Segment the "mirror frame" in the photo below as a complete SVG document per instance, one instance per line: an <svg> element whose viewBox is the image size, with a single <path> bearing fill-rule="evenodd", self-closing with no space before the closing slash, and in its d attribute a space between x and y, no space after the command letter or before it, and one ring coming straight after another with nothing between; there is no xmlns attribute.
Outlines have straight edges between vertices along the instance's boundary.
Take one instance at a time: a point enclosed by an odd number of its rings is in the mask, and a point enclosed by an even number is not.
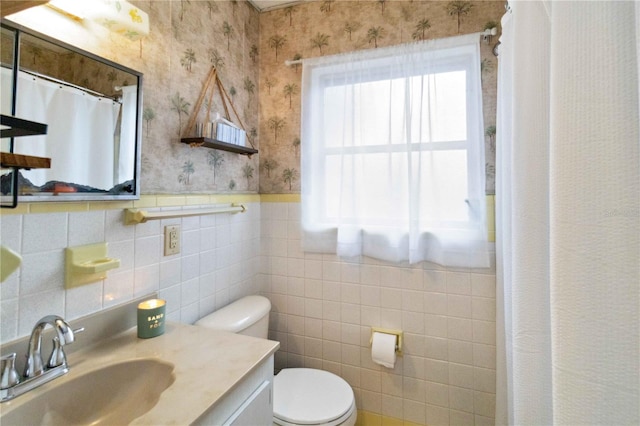
<svg viewBox="0 0 640 426"><path fill-rule="evenodd" d="M17 202L34 202L99 201L124 200L136 200L140 198L142 127L143 85L143 74L135 70L49 36L3 18L0 22L0 27L13 31L15 35L14 50L14 63L19 64L21 40L23 34L40 39L89 58L96 61L130 74L137 78L136 131L135 141L134 180L134 191L130 194L86 193L77 193L77 195L18 195ZM14 95L12 101L12 109L14 112L18 96L16 87L17 81L15 68L12 89ZM11 138L10 146L13 153L14 146L21 141L15 141Z"/></svg>

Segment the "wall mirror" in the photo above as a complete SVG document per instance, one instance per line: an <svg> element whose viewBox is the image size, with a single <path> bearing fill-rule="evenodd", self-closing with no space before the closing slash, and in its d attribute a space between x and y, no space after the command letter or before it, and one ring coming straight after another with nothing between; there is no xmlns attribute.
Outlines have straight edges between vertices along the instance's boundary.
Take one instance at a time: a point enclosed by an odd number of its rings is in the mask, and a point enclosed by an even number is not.
<svg viewBox="0 0 640 426"><path fill-rule="evenodd" d="M50 168L30 169L2 169L0 186L4 203L11 195L10 182L17 179L17 200L21 202L43 201L133 199L139 198L142 80L141 73L8 21L2 20L0 53L1 62L2 115L10 113L15 117L47 125L47 135L2 138L1 151L31 156L51 158Z"/></svg>

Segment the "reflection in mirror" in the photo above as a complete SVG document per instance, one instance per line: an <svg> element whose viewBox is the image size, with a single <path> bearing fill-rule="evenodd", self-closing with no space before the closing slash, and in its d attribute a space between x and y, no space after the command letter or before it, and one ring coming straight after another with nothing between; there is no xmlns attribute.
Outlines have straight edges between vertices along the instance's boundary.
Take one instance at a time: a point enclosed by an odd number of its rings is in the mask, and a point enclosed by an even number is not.
<svg viewBox="0 0 640 426"><path fill-rule="evenodd" d="M2 74L2 78L0 82L0 114L8 116L13 116L13 79L14 57L14 47L16 36L13 30L6 28L0 28L0 50L2 66L1 70ZM0 168L0 176L2 176L2 186L1 191L2 195L0 203L2 207L15 207L17 200L14 193L16 186L14 180L18 176L9 169ZM2 138L0 141L0 152L12 152L12 138ZM5 78L6 74L10 78Z"/></svg>
<svg viewBox="0 0 640 426"><path fill-rule="evenodd" d="M25 137L14 142L14 153L51 158L51 169L20 170L18 178L20 195L24 201L98 199L120 198L131 199L139 197L138 182L141 88L142 74L41 35L20 31L19 60L14 116L48 125L47 135ZM11 70L5 67L6 59L3 39L2 60L2 88L11 83Z"/></svg>

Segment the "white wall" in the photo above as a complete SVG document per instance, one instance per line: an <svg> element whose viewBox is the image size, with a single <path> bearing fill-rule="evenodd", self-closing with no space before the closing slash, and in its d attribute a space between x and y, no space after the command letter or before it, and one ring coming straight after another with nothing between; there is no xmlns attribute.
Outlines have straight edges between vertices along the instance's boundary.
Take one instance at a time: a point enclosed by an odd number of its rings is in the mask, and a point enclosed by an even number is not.
<svg viewBox="0 0 640 426"><path fill-rule="evenodd" d="M167 299L168 320L189 323L243 295L256 293L256 275L259 264L260 212L259 203L246 203L247 212L242 214L225 214L153 221L137 225L123 225L124 209L32 214L1 214L0 219L0 243L21 254L23 259L21 268L0 285L1 342L6 342L29 334L36 321L44 315L57 314L69 320L157 291L160 297ZM121 259L121 268L110 271L106 280L64 291L64 248L92 243L108 241L108 256ZM182 244L180 255L163 256L164 225L181 224Z"/></svg>
<svg viewBox="0 0 640 426"><path fill-rule="evenodd" d="M262 253L261 286L273 303L269 337L280 341L282 347L276 354L276 368L293 367L323 368L344 377L354 389L359 410L432 426L441 425L493 425L495 399L495 270L449 270L430 264L396 266L366 258L349 262L330 255L306 254L300 250L300 203L266 203L262 202ZM371 326L403 329L405 338L404 354L392 371L371 362L369 343Z"/></svg>

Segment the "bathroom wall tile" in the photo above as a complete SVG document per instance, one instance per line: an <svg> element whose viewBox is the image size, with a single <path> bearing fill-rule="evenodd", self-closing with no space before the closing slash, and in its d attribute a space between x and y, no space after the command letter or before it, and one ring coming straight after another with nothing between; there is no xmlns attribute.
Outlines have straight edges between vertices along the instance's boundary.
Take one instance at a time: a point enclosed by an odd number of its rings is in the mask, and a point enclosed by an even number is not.
<svg viewBox="0 0 640 426"><path fill-rule="evenodd" d="M425 313L440 315L447 315L447 295L443 293L425 292L424 297Z"/></svg>
<svg viewBox="0 0 640 426"><path fill-rule="evenodd" d="M304 355L305 338L302 336L291 334L290 333L287 337L288 352L293 354Z"/></svg>
<svg viewBox="0 0 640 426"><path fill-rule="evenodd" d="M471 295L471 281L469 273L457 272L446 272L446 281L447 293L452 294L467 295Z"/></svg>
<svg viewBox="0 0 640 426"><path fill-rule="evenodd" d="M320 360L322 359L323 351L323 344L322 339L310 338L312 337L306 337L304 341L305 343L305 348L304 350L305 356L316 358Z"/></svg>
<svg viewBox="0 0 640 426"><path fill-rule="evenodd" d="M425 337L425 357L432 359L440 360L444 361L448 360L448 341L447 339L431 337Z"/></svg>
<svg viewBox="0 0 640 426"><path fill-rule="evenodd" d="M380 286L380 271L378 265L362 264L360 270L360 280L361 284L369 286Z"/></svg>
<svg viewBox="0 0 640 426"><path fill-rule="evenodd" d="M473 343L473 364L478 367L491 368L495 368L496 364L496 347L492 345L488 345Z"/></svg>
<svg viewBox="0 0 640 426"><path fill-rule="evenodd" d="M426 409L426 414L427 416L426 421L429 426L449 426L449 410L450 409L433 405L427 404Z"/></svg>
<svg viewBox="0 0 640 426"><path fill-rule="evenodd" d="M199 279L200 278L196 277L189 280L182 282L181 287L181 308L191 305L197 302L199 298L200 291L199 290L200 284Z"/></svg>
<svg viewBox="0 0 640 426"><path fill-rule="evenodd" d="M295 353L289 352L287 356L287 364L288 368L303 368L304 366L304 357L301 355Z"/></svg>
<svg viewBox="0 0 640 426"><path fill-rule="evenodd" d="M323 320L323 339L328 340L339 342L341 341L341 323L338 321Z"/></svg>
<svg viewBox="0 0 640 426"><path fill-rule="evenodd" d="M471 341L473 340L473 321L469 319L450 317L449 316L447 324L447 337L458 340Z"/></svg>
<svg viewBox="0 0 640 426"><path fill-rule="evenodd" d="M291 296L295 296L297 297L304 298L305 294L305 282L304 278L292 276L287 277L287 294Z"/></svg>
<svg viewBox="0 0 640 426"><path fill-rule="evenodd" d="M341 321L347 323L356 324L360 325L360 306L355 304L343 303L341 305Z"/></svg>
<svg viewBox="0 0 640 426"><path fill-rule="evenodd" d="M340 302L341 300L341 284L336 281L329 281L323 280L323 299L326 300Z"/></svg>
<svg viewBox="0 0 640 426"><path fill-rule="evenodd" d="M304 297L311 299L322 299L322 295L323 289L322 280L316 279L304 279Z"/></svg>
<svg viewBox="0 0 640 426"><path fill-rule="evenodd" d="M205 251L212 250L216 248L216 233L214 227L207 228L203 228L196 232L199 237L200 250Z"/></svg>
<svg viewBox="0 0 640 426"><path fill-rule="evenodd" d="M113 271L109 272L107 277L104 281L103 288L103 308L106 308L120 304L133 299L134 289L134 270L130 269L129 270L119 271Z"/></svg>
<svg viewBox="0 0 640 426"><path fill-rule="evenodd" d="M403 358L403 376L423 380L425 379L425 358L405 354Z"/></svg>
<svg viewBox="0 0 640 426"><path fill-rule="evenodd" d="M365 390L361 390L361 395L362 401L361 406L363 411L364 410L372 413L381 414L381 406L382 402L381 397L381 393L377 392L373 392Z"/></svg>
<svg viewBox="0 0 640 426"><path fill-rule="evenodd" d="M416 401L409 400L405 399L403 404L404 412L403 418L408 421L420 424L426 424L426 404Z"/></svg>
<svg viewBox="0 0 640 426"><path fill-rule="evenodd" d="M340 282L341 278L341 274L340 263L336 262L327 261L323 261L323 275L322 277L325 282L327 281L336 282Z"/></svg>
<svg viewBox="0 0 640 426"><path fill-rule="evenodd" d="M341 360L341 355L342 351L340 343L329 341L323 341L323 360L325 360L339 363Z"/></svg>
<svg viewBox="0 0 640 426"><path fill-rule="evenodd" d="M191 280L198 277L200 272L200 256L197 254L194 255L184 256L181 259L181 279L183 282Z"/></svg>
<svg viewBox="0 0 640 426"><path fill-rule="evenodd" d="M386 394L402 398L404 394L403 385L403 376L398 374L394 374L386 369L380 372L381 383L381 387Z"/></svg>
<svg viewBox="0 0 640 426"><path fill-rule="evenodd" d="M203 317L215 311L216 307L215 306L215 292L213 295L201 297L198 301L198 319Z"/></svg>
<svg viewBox="0 0 640 426"><path fill-rule="evenodd" d="M446 293L446 272L442 271L432 270L423 270L423 281L425 292Z"/></svg>
<svg viewBox="0 0 640 426"><path fill-rule="evenodd" d="M401 398L385 394L381 394L381 414L385 416L394 417L392 418L402 419L403 415L403 399Z"/></svg>
<svg viewBox="0 0 640 426"><path fill-rule="evenodd" d="M341 377L348 382L352 388L360 388L360 368L356 366L350 365L343 362L345 361L344 354L343 350L343 356L342 373ZM343 346L348 346L347 344Z"/></svg>
<svg viewBox="0 0 640 426"><path fill-rule="evenodd" d="M474 408L474 391L471 389L467 389L453 386L449 386L449 404L451 409L457 410L464 411L472 413ZM473 420L473 417L470 418Z"/></svg>
<svg viewBox="0 0 640 426"><path fill-rule="evenodd" d="M161 226L160 221L150 221L134 225L128 225L135 229L134 230L135 238L141 238L151 236L159 236L161 233ZM150 211L154 211L151 208Z"/></svg>
<svg viewBox="0 0 640 426"><path fill-rule="evenodd" d="M381 289L376 286L361 286L360 291L361 292L360 299L361 299L360 303L363 305L378 307L381 306Z"/></svg>
<svg viewBox="0 0 640 426"><path fill-rule="evenodd" d="M425 361L425 380L432 382L437 382L443 384L449 384L449 363L446 361L438 360L427 358Z"/></svg>
<svg viewBox="0 0 640 426"><path fill-rule="evenodd" d="M47 290L31 295L21 295L18 301L18 336L29 336L33 327L40 318L53 313L58 314L64 317L66 315L64 307L65 292L62 287L52 290Z"/></svg>
<svg viewBox="0 0 640 426"><path fill-rule="evenodd" d="M199 304L200 303L196 302L189 305L182 307L180 313L180 322L187 324L192 324L199 319Z"/></svg>
<svg viewBox="0 0 640 426"><path fill-rule="evenodd" d="M491 298L477 297L473 297L472 302L472 313L473 319L476 319L490 321L495 321L496 315L496 303L495 299Z"/></svg>
<svg viewBox="0 0 640 426"><path fill-rule="evenodd" d="M404 332L403 351L404 354L413 356L424 357L426 348L425 341L425 336L421 334L408 333ZM368 346L368 336L365 342Z"/></svg>
<svg viewBox="0 0 640 426"><path fill-rule="evenodd" d="M348 284L343 282L341 286L341 301L343 302L360 305L361 301L361 286L357 284Z"/></svg>
<svg viewBox="0 0 640 426"><path fill-rule="evenodd" d="M380 311L380 326L384 328L398 329L402 329L402 311L398 309L386 309L382 308Z"/></svg>
<svg viewBox="0 0 640 426"><path fill-rule="evenodd" d="M349 283L360 284L360 265L356 263L342 263L340 273L342 283Z"/></svg>
<svg viewBox="0 0 640 426"><path fill-rule="evenodd" d="M100 310L103 305L103 281L93 283L70 289L65 292L65 319L68 320L74 319Z"/></svg>
<svg viewBox="0 0 640 426"><path fill-rule="evenodd" d="M305 299L305 316L318 319L323 319L323 301L316 299Z"/></svg>
<svg viewBox="0 0 640 426"><path fill-rule="evenodd" d="M341 329L341 342L346 344L355 345L359 345L361 338L361 326L354 324L343 323Z"/></svg>
<svg viewBox="0 0 640 426"><path fill-rule="evenodd" d="M381 287L380 291L381 303L381 307L385 308L398 309L402 309L403 298L402 295L402 290L393 288L385 287Z"/></svg>
<svg viewBox="0 0 640 426"><path fill-rule="evenodd" d="M2 215L0 218L0 236L2 240L2 245L9 248L18 253L22 252L22 231L21 233L24 215L17 215Z"/></svg>
<svg viewBox="0 0 640 426"><path fill-rule="evenodd" d="M17 336L18 330L18 298L13 298L11 299L2 299L0 302L0 337L3 342L14 340Z"/></svg>
<svg viewBox="0 0 640 426"><path fill-rule="evenodd" d="M134 259L136 267L137 268L159 263L160 259L160 253L161 241L159 236L152 236L148 237L138 238L135 240L134 253Z"/></svg>
<svg viewBox="0 0 640 426"><path fill-rule="evenodd" d="M345 344L341 344L341 362L345 365L349 365L355 367L360 367L361 364L360 359L360 353L361 349L358 345Z"/></svg>
<svg viewBox="0 0 640 426"><path fill-rule="evenodd" d="M229 292L228 288L224 288L220 289L217 289L215 294L216 310L221 308L227 305L230 301L229 296ZM216 279L218 279L217 276Z"/></svg>
<svg viewBox="0 0 640 426"><path fill-rule="evenodd" d="M470 342L447 339L448 351L448 357L450 362L469 365L473 365L473 344Z"/></svg>
<svg viewBox="0 0 640 426"><path fill-rule="evenodd" d="M305 368L318 369L323 369L324 365L324 361L320 358L316 358L308 356L304 356L304 366Z"/></svg>
<svg viewBox="0 0 640 426"><path fill-rule="evenodd" d="M134 240L121 240L109 243L108 244L107 255L112 258L119 259L120 261L120 266L117 271L132 270L135 266L134 248L135 244ZM108 275L114 272L116 271L110 271Z"/></svg>
<svg viewBox="0 0 640 426"><path fill-rule="evenodd" d="M321 339L323 335L323 322L321 319L311 318L306 317L304 321L305 321L304 335L307 336Z"/></svg>
<svg viewBox="0 0 640 426"><path fill-rule="evenodd" d="M471 297L469 296L447 294L447 314L450 316L466 318L472 318L472 310Z"/></svg>
<svg viewBox="0 0 640 426"><path fill-rule="evenodd" d="M496 342L495 322L491 321L487 321L473 320L473 341L477 343L482 343L495 346Z"/></svg>
<svg viewBox="0 0 640 426"><path fill-rule="evenodd" d="M474 426L474 417L472 413L454 410L450 410L450 424L458 426Z"/></svg>
<svg viewBox="0 0 640 426"><path fill-rule="evenodd" d="M449 407L449 386L445 384L428 381L425 383L426 389L426 402L432 405L444 407Z"/></svg>
<svg viewBox="0 0 640 426"><path fill-rule="evenodd" d="M48 251L65 248L68 242L68 213L51 213L49 214L33 214L25 215L23 221L22 246L22 254L28 254Z"/></svg>
<svg viewBox="0 0 640 426"><path fill-rule="evenodd" d="M409 312L402 310L402 328L405 332L419 334L424 334L424 329L425 325L424 314L415 312Z"/></svg>
<svg viewBox="0 0 640 426"><path fill-rule="evenodd" d="M473 388L477 391L492 393L496 393L496 373L495 369L489 369L474 367L474 384Z"/></svg>
<svg viewBox="0 0 640 426"><path fill-rule="evenodd" d="M426 399L426 383L424 380L416 379L409 377L404 376L403 379L403 395L405 399L411 399L409 400L424 402Z"/></svg>
<svg viewBox="0 0 640 426"><path fill-rule="evenodd" d="M305 319L303 316L291 315L287 315L287 331L290 333L302 336L304 336L305 330Z"/></svg>
<svg viewBox="0 0 640 426"><path fill-rule="evenodd" d="M143 296L158 290L159 274L159 264L134 269L134 297Z"/></svg>
<svg viewBox="0 0 640 426"><path fill-rule="evenodd" d="M475 296L494 298L496 297L496 279L495 275L475 274L471 274L472 295Z"/></svg>
<svg viewBox="0 0 640 426"><path fill-rule="evenodd" d="M481 392L476 391L474 394L474 407L475 413L486 417L490 417L494 416L495 410L495 394L491 393Z"/></svg>
<svg viewBox="0 0 640 426"><path fill-rule="evenodd" d="M439 337L446 338L448 335L448 320L453 318L444 315L440 315L424 314L425 326L425 335L435 337Z"/></svg>
<svg viewBox="0 0 640 426"><path fill-rule="evenodd" d="M476 414L474 417L474 426L494 426L495 424L495 420L493 417L489 417L481 416Z"/></svg>
<svg viewBox="0 0 640 426"><path fill-rule="evenodd" d="M181 235L182 236L181 243L181 252L182 256L186 256L198 254L201 252L200 241L200 232L198 229L194 230L184 230L183 228Z"/></svg>
<svg viewBox="0 0 640 426"><path fill-rule="evenodd" d="M381 392L381 373L378 371L369 370L365 369L361 369L361 376L360 380L362 389L375 392Z"/></svg>
<svg viewBox="0 0 640 426"><path fill-rule="evenodd" d="M474 389L474 370L472 366L468 365L453 363L449 363L449 385L470 389Z"/></svg>
<svg viewBox="0 0 640 426"><path fill-rule="evenodd" d="M289 314L300 316L304 316L305 303L303 297L287 296L287 309Z"/></svg>
<svg viewBox="0 0 640 426"><path fill-rule="evenodd" d="M323 319L328 320L337 321L341 321L341 304L338 302L333 302L324 300L323 303Z"/></svg>
<svg viewBox="0 0 640 426"><path fill-rule="evenodd" d="M64 265L65 259L63 250L56 250L52 251L42 252L31 254L24 254L22 257L20 290L20 297L28 295L36 295L40 293L64 288Z"/></svg>
<svg viewBox="0 0 640 426"><path fill-rule="evenodd" d="M72 212L68 214L69 226L68 244L70 247L89 244L104 242L105 238L105 211L78 212Z"/></svg>
<svg viewBox="0 0 640 426"><path fill-rule="evenodd" d="M420 291L416 291L402 290L402 309L405 311L424 313L424 293Z"/></svg>
<svg viewBox="0 0 640 426"><path fill-rule="evenodd" d="M360 310L361 312L361 324L368 327L379 326L381 325L381 309L377 307L361 306Z"/></svg>

